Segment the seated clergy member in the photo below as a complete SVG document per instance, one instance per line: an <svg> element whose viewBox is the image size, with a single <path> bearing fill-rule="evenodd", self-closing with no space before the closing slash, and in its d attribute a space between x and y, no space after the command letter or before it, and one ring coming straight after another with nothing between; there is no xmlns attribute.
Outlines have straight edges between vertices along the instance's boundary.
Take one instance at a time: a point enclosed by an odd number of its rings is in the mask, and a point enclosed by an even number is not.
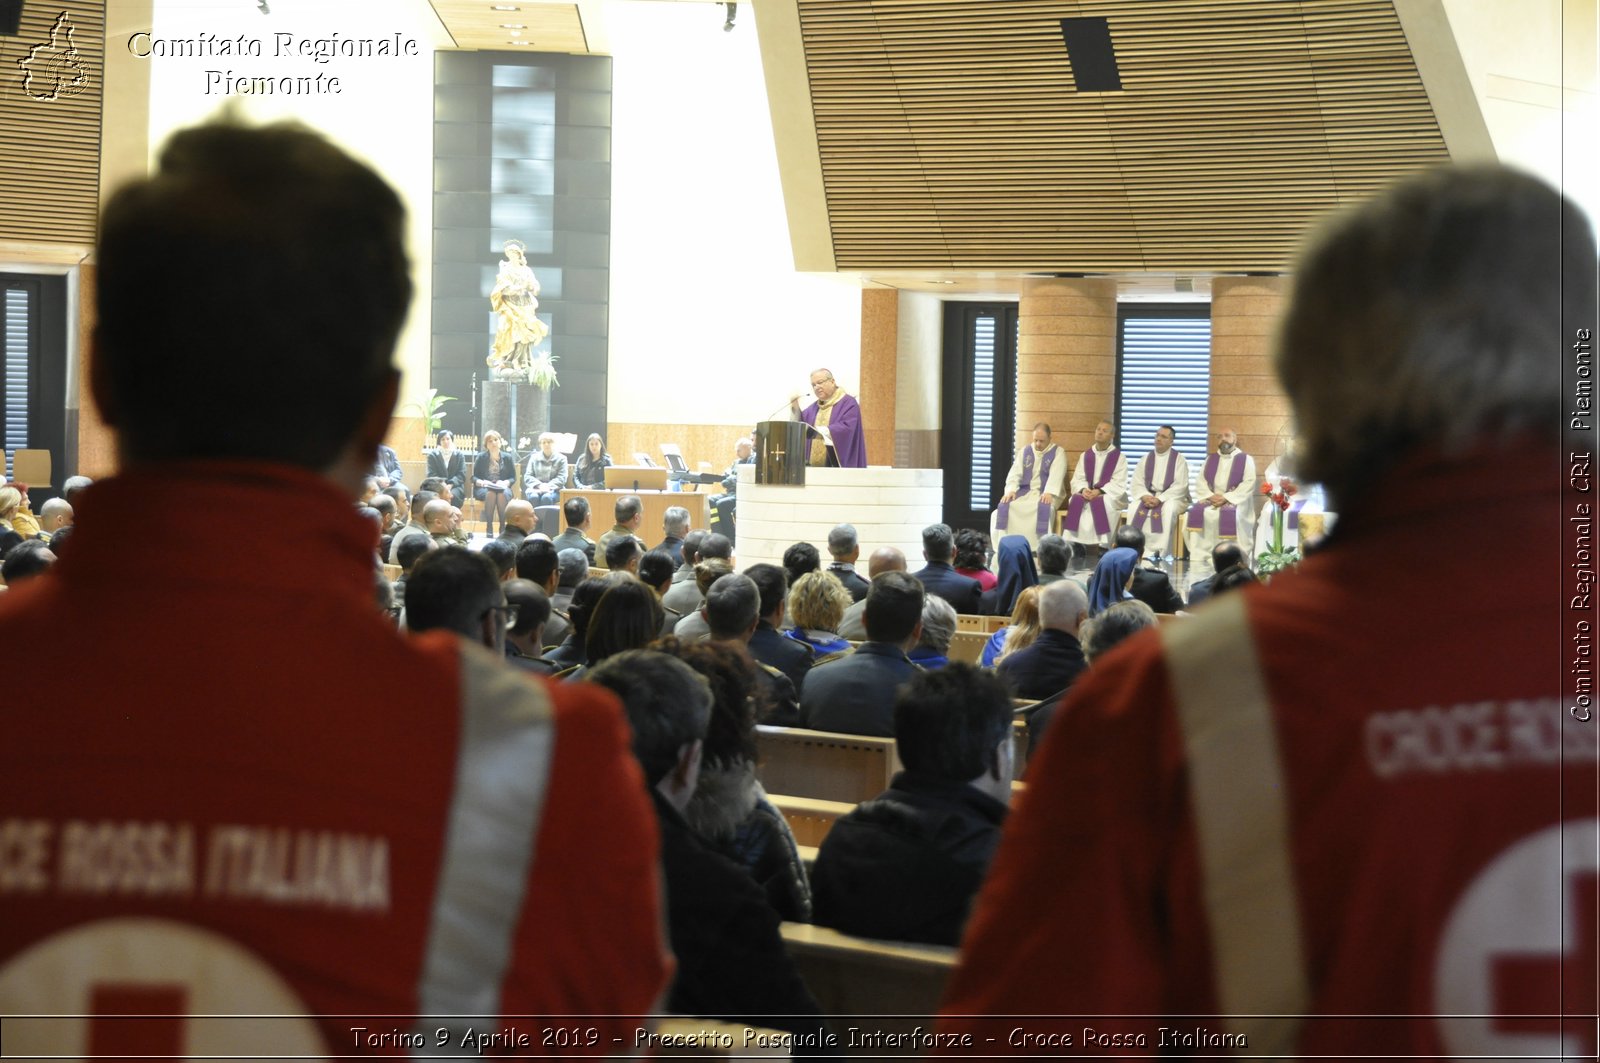
<svg viewBox="0 0 1600 1063"><path fill-rule="evenodd" d="M614 505L615 526L602 535L598 541L598 548L602 555L610 542L619 536L637 537L637 533L643 522L643 508L641 499L636 495L626 495L617 499Z"/></svg>
<svg viewBox="0 0 1600 1063"><path fill-rule="evenodd" d="M1157 613L1172 614L1183 609L1184 602L1173 587L1167 574L1153 567L1136 562L1133 574L1133 582L1128 589L1133 598L1142 601ZM1132 549L1142 562L1147 541L1139 529L1131 525L1123 525L1114 536L1114 546Z"/></svg>
<svg viewBox="0 0 1600 1063"><path fill-rule="evenodd" d="M1248 562L1250 547L1252 503L1257 489L1254 459L1238 447L1237 434L1230 426L1219 430L1217 450L1208 457L1197 481L1197 497L1188 512L1186 523L1187 549L1194 568L1192 574L1209 574L1211 549L1220 541L1237 541Z"/></svg>
<svg viewBox="0 0 1600 1063"><path fill-rule="evenodd" d="M748 567L744 572L756 585L760 594L761 615L757 627L748 642L749 652L756 661L778 669L784 673L798 691L815 658L815 651L809 643L786 636L783 632L788 586L783 569L771 564L758 564Z"/></svg>
<svg viewBox="0 0 1600 1063"><path fill-rule="evenodd" d="M0 956L0 1012L85 1013L97 978L116 1012L157 1012L180 1045L172 1009L295 1015L268 1025L218 1023L204 1052L328 1056L349 1050L352 1027L339 1013L430 1015L452 1044L486 1021L537 1038L536 1020L468 1017L476 1013L640 1015L667 981L651 817L615 698L596 688L557 691L532 682L452 633L401 636L373 606L373 529L350 506L393 412L400 375L390 362L411 293L402 201L377 174L302 126L217 124L176 132L149 174L111 194L98 229L94 347L87 388L117 441L119 472L80 495L72 548L49 578L5 595L0 631L5 660L72 677L47 699L11 698L0 744L0 804L8 836ZM271 521L240 520L227 536L146 536L136 565L126 564L130 528L188 507L199 513L294 514L292 535ZM84 1053L87 1020L4 1031L7 1052L40 1056ZM15 824L37 841L41 864L13 863ZM79 827L113 844L92 843L81 864L61 847ZM600 1044L634 1036L632 1019L598 1019ZM397 724L394 690L429 708ZM94 786L62 759L94 765ZM282 856L270 872L250 853Z"/></svg>
<svg viewBox="0 0 1600 1063"><path fill-rule="evenodd" d="M1154 448L1134 469L1129 524L1143 533L1152 553L1163 556L1172 555L1173 538L1182 514L1189 502L1189 471L1186 459L1173 447L1176 432L1170 425L1161 425L1155 434Z"/></svg>
<svg viewBox="0 0 1600 1063"><path fill-rule="evenodd" d="M906 655L919 641L925 592L921 583L903 572L886 572L873 580L864 615L867 639L851 653L819 665L810 670L801 689L800 725L808 728L846 733L893 737L893 702L899 686L921 671Z"/></svg>
<svg viewBox="0 0 1600 1063"><path fill-rule="evenodd" d="M441 429L438 434L436 448L427 452L426 477L444 480L451 488L451 501L458 502L465 497L466 469L464 455L454 447L453 434L449 429Z"/></svg>
<svg viewBox="0 0 1600 1063"><path fill-rule="evenodd" d="M580 496L573 496L562 503L563 518L566 524L565 530L552 541L558 550L577 549L583 552L589 566L594 567L596 558L596 543L586 535L592 522L591 510L588 500Z"/></svg>
<svg viewBox="0 0 1600 1063"><path fill-rule="evenodd" d="M954 533L948 525L940 523L923 528L923 537L925 566L913 574L923 585L928 593L937 594L951 603L958 613L972 615L979 614L982 594L982 589L978 581L957 573L953 567L954 551Z"/></svg>
<svg viewBox="0 0 1600 1063"><path fill-rule="evenodd" d="M1087 665L1078 638L1079 629L1089 614L1088 600L1081 586L1074 581L1066 580L1042 588L1039 593L1040 631L1032 644L1007 655L996 666L997 674L1010 685L1016 697L1037 700L1047 698L1066 690Z"/></svg>
<svg viewBox="0 0 1600 1063"><path fill-rule="evenodd" d="M1126 464L1123 454L1114 444L1115 428L1111 421L1103 420L1096 425L1093 444L1080 455L1070 483L1071 493L1061 525L1063 537L1073 542L1100 550L1107 544L1127 501L1128 487Z"/></svg>
<svg viewBox="0 0 1600 1063"><path fill-rule="evenodd" d="M855 571L855 562L859 559L860 551L858 535L854 526L849 524L836 525L828 534L827 547L831 560L825 570L835 577L850 595L853 602L864 600L870 583Z"/></svg>
<svg viewBox="0 0 1600 1063"><path fill-rule="evenodd" d="M1007 535L1023 535L1028 541L1031 548L1052 529L1052 521L1068 471L1068 460L1058 444L1053 443L1050 425L1041 421L1033 426L1030 443L1020 449L1007 476L1005 488L991 521L991 541L997 541Z"/></svg>
<svg viewBox="0 0 1600 1063"><path fill-rule="evenodd" d="M665 1001L665 1009L682 1015L706 1016L795 1033L813 1048L824 1043L825 1029L816 1003L795 970L780 935L780 917L747 869L700 840L683 816L698 786L706 734L711 720L713 695L706 680L678 658L650 650L631 650L610 657L587 676L590 683L610 689L620 697L633 728L633 747L656 811L661 840L660 853L666 899L666 926L677 967Z"/></svg>
<svg viewBox="0 0 1600 1063"><path fill-rule="evenodd" d="M523 480L525 498L536 505L553 505L559 503L561 491L566 487L568 478L568 465L566 457L554 451L555 436L546 431L539 436L539 450L526 459Z"/></svg>
<svg viewBox="0 0 1600 1063"><path fill-rule="evenodd" d="M894 776L887 791L855 808L832 826L820 848L811 877L815 922L864 937L955 946L997 846L1007 812L1014 769L1012 699L1004 683L994 675L959 662L937 671L918 674L898 690L893 707L895 747L904 768Z"/></svg>

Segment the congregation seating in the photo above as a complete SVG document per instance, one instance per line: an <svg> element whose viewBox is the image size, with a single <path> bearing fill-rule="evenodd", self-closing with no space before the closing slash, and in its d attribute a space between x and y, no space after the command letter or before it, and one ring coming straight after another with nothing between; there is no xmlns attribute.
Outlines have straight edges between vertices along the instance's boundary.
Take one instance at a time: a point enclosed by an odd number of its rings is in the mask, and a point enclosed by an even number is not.
<svg viewBox="0 0 1600 1063"><path fill-rule="evenodd" d="M851 1045L844 1040L847 1030L907 1033L916 1026L927 1027L927 1017L936 1013L947 982L958 961L959 951L950 947L886 941L855 937L827 927L785 922L781 930L788 953L826 1016L840 1016L830 1023L847 1055L913 1054L914 1048L888 1045Z"/></svg>
<svg viewBox="0 0 1600 1063"><path fill-rule="evenodd" d="M957 632L979 632L990 635L1004 627L1009 621L1008 617L1002 616L957 614Z"/></svg>
<svg viewBox="0 0 1600 1063"><path fill-rule="evenodd" d="M957 629L952 637L948 653L949 659L975 665L979 664L984 649L993 633Z"/></svg>
<svg viewBox="0 0 1600 1063"><path fill-rule="evenodd" d="M797 846L815 848L819 847L834 823L855 808L854 803L783 794L768 793L768 798L783 815L795 837Z"/></svg>
<svg viewBox="0 0 1600 1063"><path fill-rule="evenodd" d="M790 794L852 804L873 798L888 788L890 780L901 767L893 739L762 725L756 729L759 754L758 778L769 794Z"/></svg>

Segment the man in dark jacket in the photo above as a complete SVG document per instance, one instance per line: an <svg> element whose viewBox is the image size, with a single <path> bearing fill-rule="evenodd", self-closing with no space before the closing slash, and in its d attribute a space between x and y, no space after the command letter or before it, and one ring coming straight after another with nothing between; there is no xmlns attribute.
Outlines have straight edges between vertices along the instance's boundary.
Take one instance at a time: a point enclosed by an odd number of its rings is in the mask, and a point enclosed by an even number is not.
<svg viewBox="0 0 1600 1063"><path fill-rule="evenodd" d="M771 564L755 564L743 572L756 584L760 595L760 617L756 630L749 640L749 652L758 662L778 669L784 673L798 691L813 663L815 654L810 645L788 637L782 633L788 584L783 569Z"/></svg>
<svg viewBox="0 0 1600 1063"><path fill-rule="evenodd" d="M1213 575L1193 584L1189 588L1188 606L1192 607L1198 605L1210 597L1217 577L1230 569L1243 564L1243 551L1235 541L1225 540L1218 543L1212 550Z"/></svg>
<svg viewBox="0 0 1600 1063"><path fill-rule="evenodd" d="M1133 598L1142 601L1157 613L1173 614L1183 609L1185 603L1172 586L1168 576L1157 569L1138 564L1134 570L1133 582L1129 590ZM1144 533L1134 525L1122 525L1114 535L1114 547L1130 547L1143 559L1146 540Z"/></svg>
<svg viewBox="0 0 1600 1063"><path fill-rule="evenodd" d="M957 573L951 563L954 556L954 533L948 525L940 523L926 527L923 532L925 567L913 574L923 585L928 593L936 594L950 602L960 614L974 615L979 613L982 589L978 581Z"/></svg>
<svg viewBox="0 0 1600 1063"><path fill-rule="evenodd" d="M921 583L904 572L889 571L874 578L865 604L864 621L868 640L847 655L814 667L807 674L801 690L800 722L803 727L844 733L893 737L893 704L899 687L921 671L906 655L919 641L925 593Z"/></svg>
<svg viewBox="0 0 1600 1063"><path fill-rule="evenodd" d="M972 903L996 848L1007 809L1013 772L1012 703L1005 685L994 676L961 662L941 670L918 675L899 691L894 707L894 732L904 769L896 775L887 791L838 820L823 842L811 876L816 923L870 937L956 946Z"/></svg>
<svg viewBox="0 0 1600 1063"><path fill-rule="evenodd" d="M643 770L659 822L669 940L678 965L665 1005L672 1012L793 1032L802 1039L795 1047L805 1050L821 1046L825 1029L816 1003L784 950L777 913L746 869L710 848L692 831L682 813L695 791L713 699L706 681L682 661L655 651L632 650L610 656L586 678L617 693L633 729L633 750Z"/></svg>
<svg viewBox="0 0 1600 1063"><path fill-rule="evenodd" d="M1008 656L997 665L997 675L1010 685L1016 697L1036 700L1048 698L1068 688L1087 665L1077 636L1079 629L1088 614L1088 602L1082 587L1073 580L1064 580L1041 589L1039 599L1041 631L1033 644Z"/></svg>
<svg viewBox="0 0 1600 1063"><path fill-rule="evenodd" d="M865 599L870 583L856 572L854 566L860 555L858 532L852 524L839 524L830 531L827 544L831 561L826 570L835 576L851 595L853 602L859 602Z"/></svg>

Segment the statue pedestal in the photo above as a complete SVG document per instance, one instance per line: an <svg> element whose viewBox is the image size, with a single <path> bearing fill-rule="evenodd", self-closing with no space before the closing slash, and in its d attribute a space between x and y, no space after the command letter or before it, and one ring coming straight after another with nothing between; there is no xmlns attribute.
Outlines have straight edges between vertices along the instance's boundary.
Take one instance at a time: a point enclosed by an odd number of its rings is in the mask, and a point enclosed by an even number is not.
<svg viewBox="0 0 1600 1063"><path fill-rule="evenodd" d="M491 429L498 430L506 437L508 445L520 453L519 440L528 438L530 451L537 448L537 437L550 428L551 398L548 390L525 382L493 379L482 383L481 407L482 417L480 436Z"/></svg>

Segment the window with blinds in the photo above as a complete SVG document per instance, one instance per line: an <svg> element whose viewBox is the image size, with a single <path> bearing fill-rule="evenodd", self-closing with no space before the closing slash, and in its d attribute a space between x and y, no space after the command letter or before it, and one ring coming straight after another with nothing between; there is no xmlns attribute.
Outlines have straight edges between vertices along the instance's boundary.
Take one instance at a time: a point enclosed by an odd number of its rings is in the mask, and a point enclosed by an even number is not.
<svg viewBox="0 0 1600 1063"><path fill-rule="evenodd" d="M1189 459L1191 474L1197 473L1209 448L1208 429L1211 324L1209 303L1168 304L1125 304L1119 307L1118 352L1118 436L1132 477L1137 462L1152 448L1155 432L1163 423L1175 429L1175 447Z"/></svg>
<svg viewBox="0 0 1600 1063"><path fill-rule="evenodd" d="M942 417L946 430L941 434L940 454L944 475L944 520L954 527L986 528L1012 458L1016 401L1016 351L1019 326L1017 304L947 301L944 305L944 353ZM949 429L953 425L963 426L959 432Z"/></svg>
<svg viewBox="0 0 1600 1063"><path fill-rule="evenodd" d="M11 477L13 456L17 449L29 447L29 419L31 334L30 293L25 289L8 287L4 290L3 326L0 330L0 340L3 344L4 397L0 415L3 426L6 478Z"/></svg>
<svg viewBox="0 0 1600 1063"><path fill-rule="evenodd" d="M972 401L972 425L971 480L969 488L970 508L981 511L990 505L994 458L996 340L998 321L992 314L981 314L973 322L973 366L970 382Z"/></svg>

